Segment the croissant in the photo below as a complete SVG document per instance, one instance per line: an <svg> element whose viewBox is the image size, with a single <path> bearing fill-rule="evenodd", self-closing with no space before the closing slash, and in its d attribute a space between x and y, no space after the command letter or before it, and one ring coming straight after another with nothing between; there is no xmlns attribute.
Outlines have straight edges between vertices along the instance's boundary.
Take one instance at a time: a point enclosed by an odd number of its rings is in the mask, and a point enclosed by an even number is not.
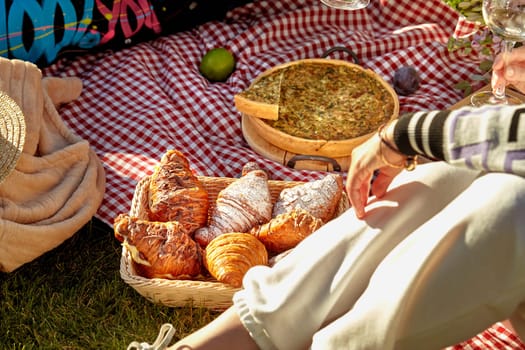
<svg viewBox="0 0 525 350"><path fill-rule="evenodd" d="M248 172L243 176L231 183L218 193L215 206L211 211L208 226L198 229L194 235L195 240L204 247L214 238L224 233L231 232L246 232L254 226L269 221L271 218L273 207L268 182L267 174L263 170L257 169Z"/></svg>
<svg viewBox="0 0 525 350"><path fill-rule="evenodd" d="M186 227L189 232L192 232L198 228L205 225L208 217L208 211L209 207L208 198L208 193L200 181L192 172L189 166L189 162L182 153L176 150L169 150L163 156L150 178L149 191L149 219L152 221L159 221L163 222L172 221L177 221Z"/></svg>
<svg viewBox="0 0 525 350"><path fill-rule="evenodd" d="M287 212L295 208L301 208L307 211L314 216L320 219L325 223L332 219L339 205L341 199L343 188L343 181L341 176L337 174L329 174L321 180L312 181L282 190L273 208L272 216L274 217Z"/></svg>
<svg viewBox="0 0 525 350"><path fill-rule="evenodd" d="M299 208L295 208L290 211L279 215L264 224L256 226L248 231L260 240L271 254L277 254L294 247L306 237L323 225L322 220L312 215L304 209Z"/></svg>
<svg viewBox="0 0 525 350"><path fill-rule="evenodd" d="M249 162L245 164L242 169L241 176L244 176L250 172L256 170L261 170L259 166L256 162Z"/></svg>
<svg viewBox="0 0 525 350"><path fill-rule="evenodd" d="M212 276L220 282L224 283L237 288L241 286L244 275L251 267L258 265L268 265L268 254L264 245L254 236L246 233L231 232L225 233L213 239L208 245L205 250L205 254L204 265Z"/></svg>
<svg viewBox="0 0 525 350"><path fill-rule="evenodd" d="M138 274L147 278L190 279L202 274L203 258L203 252L201 247L187 234L183 225L175 221L167 222L156 222L138 219L125 214L119 214L114 222L114 235L129 250L133 264Z"/></svg>

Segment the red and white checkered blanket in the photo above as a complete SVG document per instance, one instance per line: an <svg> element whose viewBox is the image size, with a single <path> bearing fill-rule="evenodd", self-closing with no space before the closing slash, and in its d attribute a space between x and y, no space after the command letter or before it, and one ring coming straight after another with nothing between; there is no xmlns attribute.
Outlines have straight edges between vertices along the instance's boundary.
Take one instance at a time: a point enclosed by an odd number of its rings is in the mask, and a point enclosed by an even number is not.
<svg viewBox="0 0 525 350"><path fill-rule="evenodd" d="M465 341L445 349L443 350L521 350L525 349L525 345L512 331L505 327L505 325L501 323L496 323L484 331L473 337Z"/></svg>
<svg viewBox="0 0 525 350"><path fill-rule="evenodd" d="M166 150L174 148L185 152L196 174L221 177L237 177L246 161L257 161L275 180L314 180L323 176L323 172L292 169L263 157L253 151L243 139L240 115L233 105L233 96L246 88L257 75L278 64L305 58L319 58L327 50L335 46L344 46L354 51L363 66L373 70L390 83L394 71L405 64L416 67L423 82L415 94L400 98L401 113L425 109L445 109L463 97L454 85L478 72L478 58L448 52L446 44L451 34L473 29L464 23L458 26L458 15L439 0L373 0L367 9L355 11L336 10L322 5L319 0L263 0L232 10L223 21L208 22L189 31L166 36L119 51L90 54L70 60L62 60L44 70L44 75L80 77L84 83L83 95L77 100L60 108L60 114L73 131L90 142L103 163L107 174L107 193L96 216L110 225L117 214L129 211L134 189L138 180L150 172ZM224 46L234 53L237 61L236 70L225 83L210 83L199 74L198 67L202 57L210 48ZM486 339L481 341L482 347L468 343L462 349L524 349L517 339L507 337L508 345L489 347ZM345 52L334 52L329 58L352 60ZM484 336L495 339L506 330L501 327Z"/></svg>
<svg viewBox="0 0 525 350"><path fill-rule="evenodd" d="M136 181L150 173L166 149L175 148L184 152L198 175L237 177L246 161L256 161L269 172L275 180L313 180L323 175L319 172L294 170L260 156L249 147L243 138L239 113L233 104L233 96L246 88L256 76L275 65L298 59L319 58L327 50L335 46L344 46L354 51L364 67L372 69L390 83L394 71L404 65L411 65L417 68L422 80L421 88L413 95L400 98L401 112L433 108L446 108L463 97L453 86L477 72L477 61L448 52L446 42L456 28L457 14L439 0L389 0L384 6L377 0L373 0L368 9L353 12L328 8L316 0L274 0L254 2L234 10L222 21L209 22L191 30L139 44L117 52L106 52L60 61L44 70L45 75L80 77L84 83L83 96L59 110L66 123L78 134L89 141L104 164L107 175L107 194L96 216L111 225L116 214L128 212ZM199 74L198 67L202 57L210 48L224 46L234 53L237 61L236 70L225 83L210 83ZM334 52L329 58L353 60L346 52Z"/></svg>

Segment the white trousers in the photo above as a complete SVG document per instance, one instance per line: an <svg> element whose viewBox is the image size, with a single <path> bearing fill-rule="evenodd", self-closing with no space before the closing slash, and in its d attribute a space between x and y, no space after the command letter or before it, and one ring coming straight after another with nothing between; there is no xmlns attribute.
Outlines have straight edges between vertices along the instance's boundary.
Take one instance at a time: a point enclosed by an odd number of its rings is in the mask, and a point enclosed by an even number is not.
<svg viewBox="0 0 525 350"><path fill-rule="evenodd" d="M243 323L261 349L323 349L372 349L377 350L400 349L439 349L470 338L498 321L510 318L517 332L525 339L525 179L514 175L495 173L486 174L454 167L441 162L422 165L412 172L404 172L397 177L385 197L371 202L365 220L358 220L351 209L307 238L291 253L272 268L260 266L251 269L245 276L243 289L234 295L234 303Z"/></svg>

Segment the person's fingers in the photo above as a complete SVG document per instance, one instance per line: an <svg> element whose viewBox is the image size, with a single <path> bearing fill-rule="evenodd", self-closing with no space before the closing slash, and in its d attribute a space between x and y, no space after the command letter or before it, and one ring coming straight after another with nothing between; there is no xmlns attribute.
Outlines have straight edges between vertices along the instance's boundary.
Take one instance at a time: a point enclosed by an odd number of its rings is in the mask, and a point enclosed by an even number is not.
<svg viewBox="0 0 525 350"><path fill-rule="evenodd" d="M514 48L505 58L503 54L498 54L495 58L493 63L492 70L491 85L493 89L511 84L515 85L518 89L522 90L525 86L525 47Z"/></svg>
<svg viewBox="0 0 525 350"><path fill-rule="evenodd" d="M359 188L360 189L359 194L359 198L357 202L355 203L356 205L356 214L358 218L363 218L365 215L365 208L368 202L369 195L370 191L370 181L364 181Z"/></svg>
<svg viewBox="0 0 525 350"><path fill-rule="evenodd" d="M492 70L495 71L500 71L503 69L504 63L502 59L502 55L497 55L494 60L492 66Z"/></svg>
<svg viewBox="0 0 525 350"><path fill-rule="evenodd" d="M350 178L349 177L347 183L346 187L346 191L351 205L359 218L359 213L363 213L363 206L361 202L361 190L361 186L356 186L355 181L354 179Z"/></svg>
<svg viewBox="0 0 525 350"><path fill-rule="evenodd" d="M511 62L525 62L525 46L521 46L519 47L514 47L508 55L508 61ZM497 55L500 56L504 56L501 54Z"/></svg>
<svg viewBox="0 0 525 350"><path fill-rule="evenodd" d="M507 83L506 79L505 79L503 71L495 70L493 70L492 75L491 81L491 85L492 91L496 94L500 95L504 90Z"/></svg>
<svg viewBox="0 0 525 350"><path fill-rule="evenodd" d="M506 81L507 85L512 85L521 92L525 94L525 66L523 65L512 64L505 68L504 73L504 77Z"/></svg>
<svg viewBox="0 0 525 350"><path fill-rule="evenodd" d="M367 174L363 172L355 172L351 169L348 173L353 175L347 178L346 191L350 202L358 218L364 217L364 208L367 204L368 196L370 188L370 180L372 175L367 176Z"/></svg>
<svg viewBox="0 0 525 350"><path fill-rule="evenodd" d="M358 218L363 218L365 215L365 210L372 187L373 194L383 196L393 177L399 173L399 169L384 166L386 165L381 155L381 142L378 135L369 139L364 143L357 147L352 152L352 161L349 169L345 188L350 202ZM374 185L370 184L375 170L384 167L386 167L383 174L379 173L379 179L374 179ZM388 157L397 163L396 157L403 157L398 154L389 154Z"/></svg>
<svg viewBox="0 0 525 350"><path fill-rule="evenodd" d="M513 82L512 85L523 94L525 94L525 82Z"/></svg>
<svg viewBox="0 0 525 350"><path fill-rule="evenodd" d="M525 46L521 46L523 47L513 48L510 53L505 53L507 54L500 53L494 58L493 65L493 69L501 69L506 64L525 65Z"/></svg>
<svg viewBox="0 0 525 350"><path fill-rule="evenodd" d="M511 84L523 93L525 93L525 65L520 65L512 64L507 67L495 68L492 73L491 85L493 89Z"/></svg>
<svg viewBox="0 0 525 350"><path fill-rule="evenodd" d="M504 75L505 79L512 83L519 82L524 82L525 80L525 65L512 64L508 64L510 65L504 69Z"/></svg>
<svg viewBox="0 0 525 350"><path fill-rule="evenodd" d="M364 207L361 203L361 189L359 188L351 188L347 193L352 207L359 218L363 216L364 214Z"/></svg>
<svg viewBox="0 0 525 350"><path fill-rule="evenodd" d="M383 197L392 181L394 176L387 174L387 168L383 168L378 174L374 180L372 184L372 193L375 197L379 198Z"/></svg>
<svg viewBox="0 0 525 350"><path fill-rule="evenodd" d="M359 211L355 214L357 214L358 218L363 218L365 215L365 208L368 202L368 201L370 190L369 180L368 182L363 182L360 193Z"/></svg>

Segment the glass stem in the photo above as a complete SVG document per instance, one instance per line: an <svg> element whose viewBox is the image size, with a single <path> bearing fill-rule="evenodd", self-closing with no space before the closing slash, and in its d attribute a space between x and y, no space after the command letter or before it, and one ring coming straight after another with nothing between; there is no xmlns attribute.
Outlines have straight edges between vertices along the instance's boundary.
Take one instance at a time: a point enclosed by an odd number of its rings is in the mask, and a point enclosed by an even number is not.
<svg viewBox="0 0 525 350"><path fill-rule="evenodd" d="M506 68L508 61L508 57L510 54L515 44L515 42L514 41L504 40L504 44L503 48L502 57L504 64L504 69ZM505 88L505 84L501 84L497 86L496 86L493 91L494 95L497 99L504 99L506 96Z"/></svg>

